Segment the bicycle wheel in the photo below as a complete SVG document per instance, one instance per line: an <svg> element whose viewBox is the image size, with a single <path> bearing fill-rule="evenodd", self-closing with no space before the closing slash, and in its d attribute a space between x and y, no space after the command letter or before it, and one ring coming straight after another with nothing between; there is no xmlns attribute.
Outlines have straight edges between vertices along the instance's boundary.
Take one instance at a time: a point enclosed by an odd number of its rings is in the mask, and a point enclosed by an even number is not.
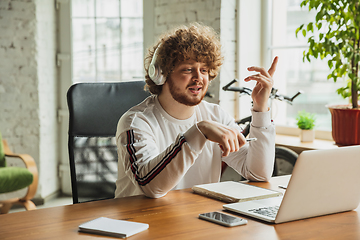
<svg viewBox="0 0 360 240"><path fill-rule="evenodd" d="M298 157L298 154L292 150L288 148L277 146L279 147L275 147L275 160L274 167L273 176L278 176L291 174L294 166Z"/></svg>

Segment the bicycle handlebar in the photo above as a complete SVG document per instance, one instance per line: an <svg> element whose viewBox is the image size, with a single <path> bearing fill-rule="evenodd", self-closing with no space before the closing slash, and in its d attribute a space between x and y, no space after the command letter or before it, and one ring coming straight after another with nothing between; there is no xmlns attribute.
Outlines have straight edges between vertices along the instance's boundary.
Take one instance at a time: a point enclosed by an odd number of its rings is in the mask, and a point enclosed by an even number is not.
<svg viewBox="0 0 360 240"><path fill-rule="evenodd" d="M233 80L222 88L225 91L230 91L239 92L240 94L244 94L251 95L252 91L250 88L242 87L232 87L230 86L238 81L235 79Z"/></svg>
<svg viewBox="0 0 360 240"><path fill-rule="evenodd" d="M233 80L222 88L222 89L226 91L231 85L237 82L237 79L235 79Z"/></svg>
<svg viewBox="0 0 360 240"><path fill-rule="evenodd" d="M277 93L278 89L274 88L272 88L269 98L274 99L276 99L280 101L284 101L291 105L292 105L293 100L301 94L304 92L301 90L297 92L294 96L290 97L283 95L281 95ZM231 85L237 82L237 79L234 79L229 83L225 85L222 89L225 91L229 91L238 92L241 94L244 94L251 95L252 91L252 89L244 87L232 87Z"/></svg>

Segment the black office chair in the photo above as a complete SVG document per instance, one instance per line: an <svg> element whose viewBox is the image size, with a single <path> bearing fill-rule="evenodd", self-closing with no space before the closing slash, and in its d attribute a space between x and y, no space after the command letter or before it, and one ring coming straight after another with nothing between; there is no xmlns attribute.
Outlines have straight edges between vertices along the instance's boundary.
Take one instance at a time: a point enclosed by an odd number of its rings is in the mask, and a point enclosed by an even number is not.
<svg viewBox="0 0 360 240"><path fill-rule="evenodd" d="M67 99L69 111L69 119L68 146L71 176L73 203L111 198L114 198L115 183L117 176L117 153L115 137L118 120L128 109L143 101L151 93L144 91L145 81L134 81L132 82L102 83L80 83L72 85L67 92Z"/></svg>

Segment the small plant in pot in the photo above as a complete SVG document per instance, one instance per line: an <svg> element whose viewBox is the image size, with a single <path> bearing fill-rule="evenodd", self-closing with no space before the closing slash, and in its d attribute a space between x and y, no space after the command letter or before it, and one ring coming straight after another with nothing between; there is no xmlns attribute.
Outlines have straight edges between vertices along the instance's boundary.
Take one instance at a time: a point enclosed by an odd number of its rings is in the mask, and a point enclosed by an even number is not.
<svg viewBox="0 0 360 240"><path fill-rule="evenodd" d="M315 115L305 111L299 111L296 118L298 128L301 129L300 137L302 142L311 142L313 141L315 136L314 132L315 120Z"/></svg>
<svg viewBox="0 0 360 240"><path fill-rule="evenodd" d="M344 98L349 98L351 104L345 105L327 106L332 114L332 136L337 145L360 145L360 110L359 105L360 81L359 67L360 61L360 4L359 0L303 0L299 6L306 7L310 10L316 10L317 12L314 22L303 24L296 30L296 36L300 33L308 39L309 47L304 53L303 61L308 60L310 63L312 58L319 58L327 61L330 72L328 78L336 82L338 78L347 78L349 83L345 86L340 88L336 91Z"/></svg>

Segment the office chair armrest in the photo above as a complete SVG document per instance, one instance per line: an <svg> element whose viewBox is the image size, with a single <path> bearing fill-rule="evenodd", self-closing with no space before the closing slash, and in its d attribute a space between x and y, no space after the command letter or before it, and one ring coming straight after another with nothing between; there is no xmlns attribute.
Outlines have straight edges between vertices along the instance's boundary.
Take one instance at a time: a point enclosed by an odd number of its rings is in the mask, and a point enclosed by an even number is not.
<svg viewBox="0 0 360 240"><path fill-rule="evenodd" d="M24 201L32 199L36 193L38 184L38 172L36 164L34 160L30 155L26 154L17 154L12 152L8 146L7 141L3 139L4 152L6 157L12 157L21 159L24 163L26 167L33 175L33 181L31 185L29 185L27 193L21 200L25 200Z"/></svg>

